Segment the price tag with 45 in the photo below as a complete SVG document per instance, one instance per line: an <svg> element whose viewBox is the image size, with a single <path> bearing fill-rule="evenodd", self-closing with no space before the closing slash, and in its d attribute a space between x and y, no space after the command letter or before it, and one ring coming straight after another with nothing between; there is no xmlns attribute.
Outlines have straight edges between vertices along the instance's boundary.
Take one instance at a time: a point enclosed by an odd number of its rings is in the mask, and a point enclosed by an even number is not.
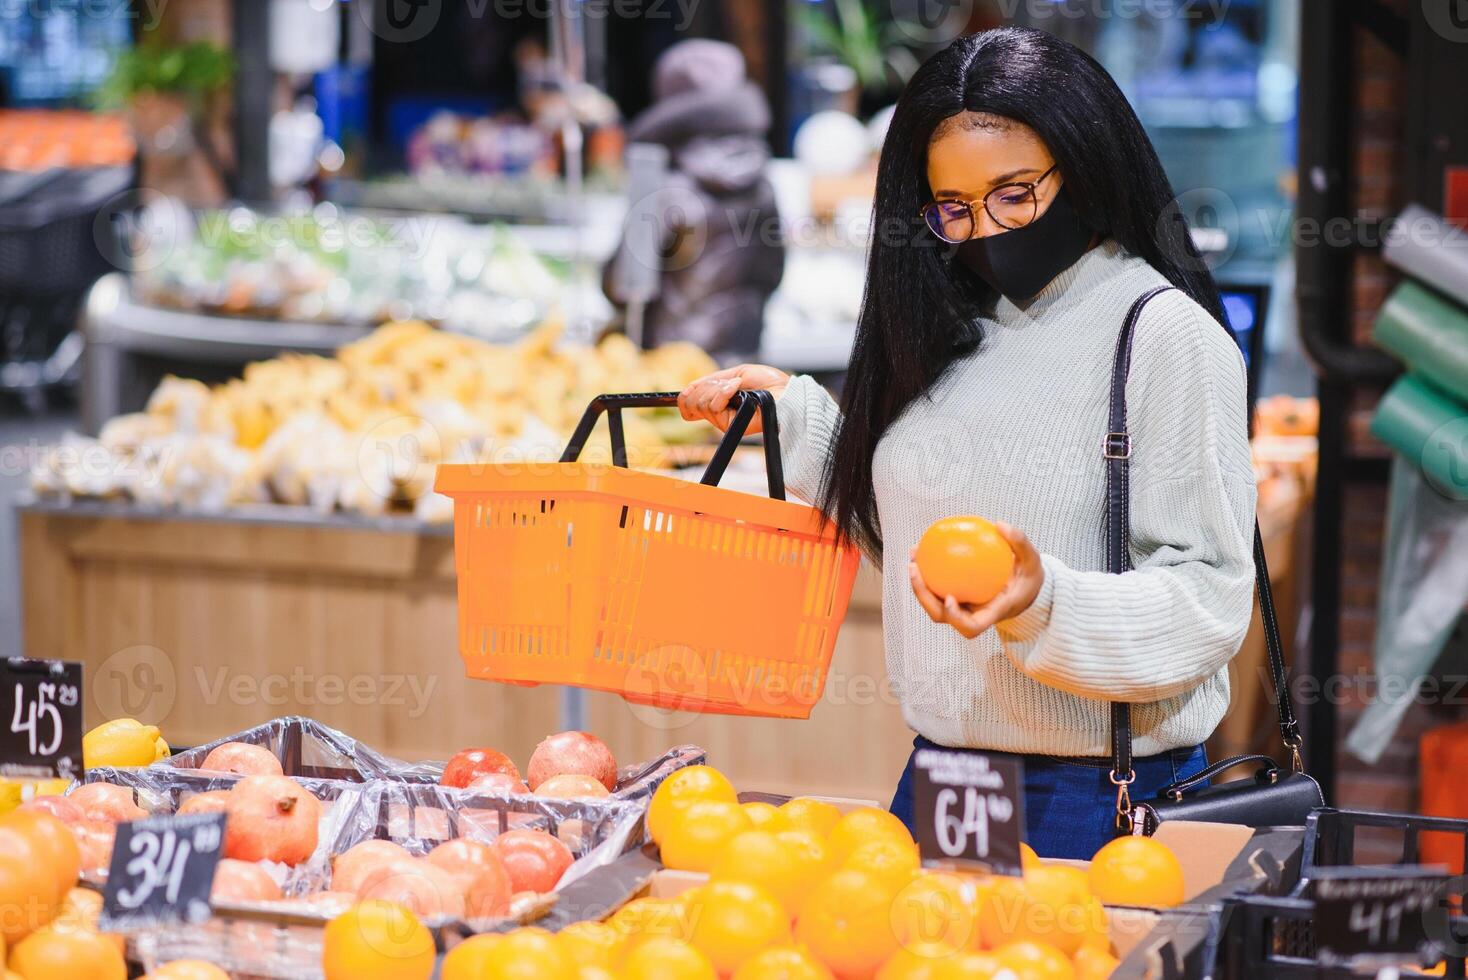
<svg viewBox="0 0 1468 980"><path fill-rule="evenodd" d="M0 775L20 777L49 777L76 778L82 774L82 668L80 663L19 658L0 658L0 736Z"/></svg>

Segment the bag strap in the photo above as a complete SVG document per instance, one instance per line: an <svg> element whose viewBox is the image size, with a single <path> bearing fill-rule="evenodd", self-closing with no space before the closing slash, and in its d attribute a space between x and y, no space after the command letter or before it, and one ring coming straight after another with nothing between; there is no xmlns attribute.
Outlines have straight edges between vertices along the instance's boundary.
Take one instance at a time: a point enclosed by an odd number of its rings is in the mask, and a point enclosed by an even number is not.
<svg viewBox="0 0 1468 980"><path fill-rule="evenodd" d="M1152 288L1137 299L1128 312L1116 346L1110 384L1108 426L1102 449L1106 464L1107 507L1105 532L1108 572L1119 575L1131 569L1129 511L1129 462L1132 450L1127 421L1126 391L1135 329L1144 307L1152 298L1175 287L1167 286ZM1300 749L1302 741L1289 692L1282 646L1261 533L1255 519L1253 553L1256 572L1256 586L1281 738L1291 754L1294 770L1303 771ZM1117 821L1119 831L1130 832L1132 819L1129 786L1135 777L1132 765L1131 705L1125 701L1111 703L1112 770L1109 777L1117 788Z"/></svg>

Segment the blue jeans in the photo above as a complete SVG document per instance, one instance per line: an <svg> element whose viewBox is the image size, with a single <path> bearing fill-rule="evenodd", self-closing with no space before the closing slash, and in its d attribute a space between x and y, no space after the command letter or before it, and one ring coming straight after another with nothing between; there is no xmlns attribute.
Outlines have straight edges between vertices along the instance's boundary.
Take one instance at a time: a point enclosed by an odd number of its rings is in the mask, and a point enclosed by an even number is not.
<svg viewBox="0 0 1468 980"><path fill-rule="evenodd" d="M1025 840L1041 857L1089 860L1097 850L1114 836L1116 789L1109 779L1110 762L1103 759L1068 759L1059 757L989 752L991 756L1010 757L1024 763ZM1199 745L1134 759L1135 781L1129 790L1133 799L1152 798L1164 786L1197 773L1207 766L1203 745ZM900 779L890 806L891 811L913 830L912 761L911 757ZM925 748L943 748L919 735L914 740L914 751Z"/></svg>

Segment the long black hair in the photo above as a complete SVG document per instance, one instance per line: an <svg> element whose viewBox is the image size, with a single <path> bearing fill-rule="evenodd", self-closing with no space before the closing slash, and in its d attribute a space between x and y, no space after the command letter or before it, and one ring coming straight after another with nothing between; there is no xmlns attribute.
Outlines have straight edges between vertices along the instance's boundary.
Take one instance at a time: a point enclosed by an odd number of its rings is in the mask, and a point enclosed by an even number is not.
<svg viewBox="0 0 1468 980"><path fill-rule="evenodd" d="M1066 41L1035 29L1001 28L960 38L921 65L897 103L879 160L866 284L842 401L842 423L824 472L820 507L844 535L875 555L882 550L871 473L877 441L906 406L930 387L954 359L977 348L983 338L977 319L997 297L975 276L954 272L952 249L928 233L917 215L931 197L926 166L928 142L944 120L966 111L1003 117L1031 126L1053 154L1072 204L1088 225L1146 261L1225 324L1217 287L1193 244L1153 146L1115 81L1093 58Z"/></svg>

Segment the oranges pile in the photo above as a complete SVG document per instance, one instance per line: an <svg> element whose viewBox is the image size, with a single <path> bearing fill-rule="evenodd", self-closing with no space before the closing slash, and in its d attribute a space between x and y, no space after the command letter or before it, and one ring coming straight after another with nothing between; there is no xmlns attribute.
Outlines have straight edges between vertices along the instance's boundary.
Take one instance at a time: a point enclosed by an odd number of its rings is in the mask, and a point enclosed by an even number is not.
<svg viewBox="0 0 1468 980"><path fill-rule="evenodd" d="M1027 847L1023 877L984 876L922 869L916 845L905 826L888 812L866 807L844 813L824 801L798 797L777 808L763 803L740 804L728 779L710 767L689 767L665 780L649 806L648 829L668 868L707 872L709 881L676 897L635 899L595 929L608 963L627 966L633 951L651 943L647 956L678 956L681 963L707 962L671 976L731 976L738 980L875 977L879 980L940 980L997 976L1007 970L1018 980L1090 980L1107 976L1116 967L1103 902L1167 906L1182 901L1182 871L1166 846L1145 838L1120 839L1099 851L1091 869L1042 861Z"/></svg>

